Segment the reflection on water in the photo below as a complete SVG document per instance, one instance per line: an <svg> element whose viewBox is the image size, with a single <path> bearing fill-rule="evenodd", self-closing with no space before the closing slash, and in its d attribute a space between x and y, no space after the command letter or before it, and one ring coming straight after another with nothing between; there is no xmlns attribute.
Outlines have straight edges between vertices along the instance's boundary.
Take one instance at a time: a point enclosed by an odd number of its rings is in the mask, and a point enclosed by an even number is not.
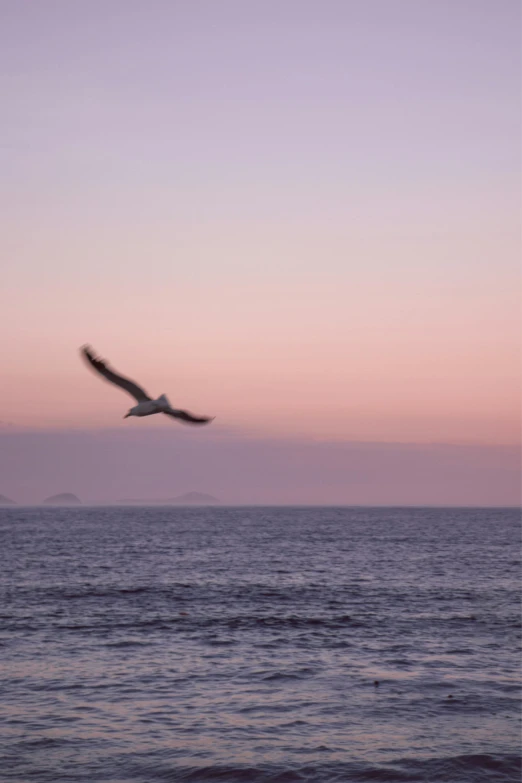
<svg viewBox="0 0 522 783"><path fill-rule="evenodd" d="M361 780L382 775L388 780L509 780L518 778L520 614L518 600L519 513L511 510L329 509L112 509L8 509L0 511L2 616L0 672L5 685L0 711L4 724L4 779L22 781L82 781L239 780Z"/></svg>

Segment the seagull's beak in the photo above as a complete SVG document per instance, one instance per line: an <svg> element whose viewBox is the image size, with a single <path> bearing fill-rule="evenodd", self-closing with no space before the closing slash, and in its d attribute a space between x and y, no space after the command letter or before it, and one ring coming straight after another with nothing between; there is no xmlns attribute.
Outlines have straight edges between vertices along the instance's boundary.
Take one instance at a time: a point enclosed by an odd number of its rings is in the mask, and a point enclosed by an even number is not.
<svg viewBox="0 0 522 783"><path fill-rule="evenodd" d="M129 417L131 417L129 416L131 415L129 411L123 418L125 419Z"/></svg>

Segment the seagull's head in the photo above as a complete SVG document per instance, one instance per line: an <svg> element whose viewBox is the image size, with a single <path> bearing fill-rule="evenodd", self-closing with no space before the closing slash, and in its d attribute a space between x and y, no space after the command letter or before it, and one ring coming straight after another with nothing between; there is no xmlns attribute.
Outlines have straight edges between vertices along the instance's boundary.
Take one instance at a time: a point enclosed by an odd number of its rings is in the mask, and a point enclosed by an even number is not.
<svg viewBox="0 0 522 783"><path fill-rule="evenodd" d="M140 408L139 404L135 406L131 408L130 408L123 418L125 419L126 418L130 417L143 415L143 414Z"/></svg>

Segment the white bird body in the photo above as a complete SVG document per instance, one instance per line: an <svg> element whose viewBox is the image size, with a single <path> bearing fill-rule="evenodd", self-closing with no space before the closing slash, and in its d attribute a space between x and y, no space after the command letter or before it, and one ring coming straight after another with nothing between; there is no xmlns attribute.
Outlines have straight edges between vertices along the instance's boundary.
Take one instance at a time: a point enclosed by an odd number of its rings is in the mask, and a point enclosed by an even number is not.
<svg viewBox="0 0 522 783"><path fill-rule="evenodd" d="M211 417L196 416L186 411L173 408L165 394L160 395L156 400L152 398L139 386L135 382L117 374L107 366L106 362L96 357L89 347L85 346L80 350L83 356L90 366L93 369L108 381L128 392L139 403L128 411L124 418L133 416L142 417L160 413L187 423L199 425L212 421Z"/></svg>
<svg viewBox="0 0 522 783"><path fill-rule="evenodd" d="M165 394L163 394L155 400L142 401L132 408L129 411L124 418L131 416L142 417L158 413L175 412L172 408Z"/></svg>

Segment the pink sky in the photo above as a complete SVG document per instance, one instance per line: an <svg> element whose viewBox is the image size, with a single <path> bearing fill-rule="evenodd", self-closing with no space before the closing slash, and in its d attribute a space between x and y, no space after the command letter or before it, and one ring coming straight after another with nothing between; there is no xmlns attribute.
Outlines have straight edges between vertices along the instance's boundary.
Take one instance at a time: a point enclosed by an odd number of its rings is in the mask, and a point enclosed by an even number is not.
<svg viewBox="0 0 522 783"><path fill-rule="evenodd" d="M166 392L175 404L216 416L215 433L233 432L250 444L259 439L508 446L520 441L520 227L520 5L518 1L313 0L195 0L189 3L128 0L83 4L54 0L41 4L10 0L2 3L0 59L5 112L1 199L3 217L0 320L3 336L0 417L9 431L137 428L145 423L121 420L130 403L124 394L93 377L78 359L77 348L88 341L120 371L142 382L152 395ZM149 421L153 431L171 426L167 421Z"/></svg>

